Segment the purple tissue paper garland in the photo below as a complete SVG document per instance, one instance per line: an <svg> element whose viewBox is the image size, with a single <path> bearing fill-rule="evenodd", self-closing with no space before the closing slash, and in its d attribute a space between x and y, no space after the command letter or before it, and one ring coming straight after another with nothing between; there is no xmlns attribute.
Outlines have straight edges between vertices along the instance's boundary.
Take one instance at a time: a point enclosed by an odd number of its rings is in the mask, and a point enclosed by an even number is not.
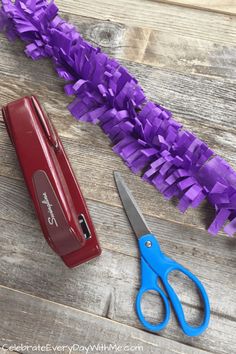
<svg viewBox="0 0 236 354"><path fill-rule="evenodd" d="M236 232L236 173L223 159L218 156L202 141L189 131L183 130L181 125L172 119L172 114L167 109L148 100L135 78L115 60L110 58L99 49L93 47L81 37L74 26L68 23L58 16L58 9L53 0L49 3L45 0L2 0L2 7L0 11L0 31L6 31L9 41L18 38L27 43L25 51L26 55L34 60L48 57L52 59L59 76L68 82L65 88L65 94L77 96L68 107L72 115L77 119L99 125L106 135L111 139L114 151L120 155L130 169L135 173L142 173L142 178L153 185L168 199L175 197L179 198L178 208L183 213L190 207L196 208L206 198L216 210L216 215L208 231L215 236L228 219L229 223L223 228L227 234L231 236Z"/></svg>

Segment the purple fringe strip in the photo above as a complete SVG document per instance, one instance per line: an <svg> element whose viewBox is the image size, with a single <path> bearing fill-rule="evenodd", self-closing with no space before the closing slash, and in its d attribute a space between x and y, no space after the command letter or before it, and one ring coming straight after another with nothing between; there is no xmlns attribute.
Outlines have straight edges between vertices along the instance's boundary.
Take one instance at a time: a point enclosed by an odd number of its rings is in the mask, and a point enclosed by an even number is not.
<svg viewBox="0 0 236 354"><path fill-rule="evenodd" d="M183 213L190 207L196 208L206 197L216 211L216 216L208 231L215 236L227 220L230 221L224 229L227 234L231 236L236 232L236 173L224 160L215 154L209 147L190 132L183 130L181 125L172 119L172 114L163 107L148 100L135 78L123 67L119 63L85 41L73 26L58 16L58 9L53 0L49 3L45 0L16 0L13 4L12 0L2 0L2 7L0 11L0 30L6 32L10 41L19 38L26 43L25 54L34 60L47 57L53 60L57 74L68 82L65 88L65 94L77 96L68 107L71 113L76 119L92 123L98 123L105 134L109 136L113 144L113 149L125 162L134 173L142 173L144 180L152 184L168 199L174 196L179 198L178 208Z"/></svg>

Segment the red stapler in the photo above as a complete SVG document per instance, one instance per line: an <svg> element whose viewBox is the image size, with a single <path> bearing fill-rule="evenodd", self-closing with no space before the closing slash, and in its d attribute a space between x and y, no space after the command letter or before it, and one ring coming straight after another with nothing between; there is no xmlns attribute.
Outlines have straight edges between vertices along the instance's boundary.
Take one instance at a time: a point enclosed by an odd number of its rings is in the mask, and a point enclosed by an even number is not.
<svg viewBox="0 0 236 354"><path fill-rule="evenodd" d="M10 103L2 109L4 121L9 135L18 157L23 172L24 178L33 201L45 238L54 251L59 255L67 266L72 268L101 254L101 250L96 235L86 204L67 157L64 150L62 143L54 127L40 105L35 96L30 97L26 97Z"/></svg>

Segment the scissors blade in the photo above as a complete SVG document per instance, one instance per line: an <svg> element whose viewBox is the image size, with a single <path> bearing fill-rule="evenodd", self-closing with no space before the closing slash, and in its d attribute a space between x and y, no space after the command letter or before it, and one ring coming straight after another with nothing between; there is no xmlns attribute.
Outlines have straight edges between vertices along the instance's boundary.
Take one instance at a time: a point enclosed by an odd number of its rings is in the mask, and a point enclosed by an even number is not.
<svg viewBox="0 0 236 354"><path fill-rule="evenodd" d="M128 218L133 229L138 239L139 238L143 236L143 235L150 234L150 231L142 214L134 198L125 183L119 172L114 172L114 175L118 191L125 210Z"/></svg>

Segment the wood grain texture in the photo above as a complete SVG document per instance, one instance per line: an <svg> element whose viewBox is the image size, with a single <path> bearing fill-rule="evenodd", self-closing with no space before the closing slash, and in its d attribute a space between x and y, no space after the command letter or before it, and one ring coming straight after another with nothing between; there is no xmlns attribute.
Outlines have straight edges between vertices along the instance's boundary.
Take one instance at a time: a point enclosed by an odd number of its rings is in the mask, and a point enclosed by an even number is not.
<svg viewBox="0 0 236 354"><path fill-rule="evenodd" d="M112 172L115 168L125 172L129 180L135 180L135 192L144 211L148 214L175 221L180 223L185 222L203 229L208 227L213 217L212 209L205 204L196 210L190 210L183 215L176 209L176 203L167 201L152 187L141 181L138 177L134 177L124 166L120 159L112 151L108 140L98 127L87 124L76 123L66 110L66 106L70 99L66 98L62 92L62 81L55 78L53 72L44 61L37 71L36 63L29 62L29 67L32 77L26 80L27 71L24 64L24 57L22 63L18 60L14 65L18 65L21 69L23 79L16 82L14 78L5 79L3 74L2 79L5 89L2 98L3 104L22 95L35 91L45 106L63 139L73 166L78 177L86 197L95 200L110 204L119 203L119 199L114 193L115 189ZM226 103L229 108L227 118L231 121L227 124L232 124L234 120L234 106L232 89L234 88L233 83L224 82L224 87L221 81L201 78L202 85L205 89L200 99L192 95L196 92L196 96L200 93L189 89L189 85L193 87L196 82L195 78L187 78L180 75L177 80L186 94L180 100L179 115L186 115L186 119L179 119L186 127L197 133L199 137L207 141L212 148L235 167L235 160L234 149L236 145L235 136L235 128L219 125L219 120L214 122L216 115L223 120ZM175 95L180 97L181 93L176 82L176 95L171 84L171 73L161 72L156 69L152 71L149 67L137 65L132 68L148 83L145 77L147 70L150 74L148 78L163 74L162 81L166 83L166 90L159 88L154 83L158 78L152 79L153 85L148 85L149 91L153 90L153 96L156 97L156 89L160 95L168 94L169 98L162 99L171 102L171 96ZM0 142L1 147L0 154L0 173L5 176L14 176L20 179L19 172L15 168L16 161L14 154L8 155L11 148L4 126L0 125L0 132L1 137ZM225 95L221 105L218 98L224 89ZM92 165L93 171L93 177L88 180L88 177ZM216 97L212 96L211 86L214 85ZM185 105L189 101L196 103L191 107ZM42 80L37 82L36 77L38 71ZM176 101L170 104L176 108ZM53 80L49 80L50 75L53 75ZM210 115L205 115L208 108ZM216 88L219 84L218 95ZM202 101L201 107L197 102ZM209 100L213 102L209 107ZM189 110L187 115L184 109ZM52 96L52 86L54 91Z"/></svg>
<svg viewBox="0 0 236 354"><path fill-rule="evenodd" d="M96 18L102 20L108 20L112 22L124 24L128 26L140 27L144 29L153 29L159 31L164 31L169 32L169 36L176 35L181 35L199 39L212 40L226 43L235 41L236 28L235 23L236 19L235 16L226 15L182 7L170 5L154 1L145 0L95 0L89 4L87 0L67 0L66 2L62 0L57 0L58 6L63 13L72 14L92 18Z"/></svg>
<svg viewBox="0 0 236 354"><path fill-rule="evenodd" d="M128 224L123 209L91 201L88 204L104 252L100 258L73 270L66 269L58 257L49 249L42 236L33 212L26 188L22 182L1 177L0 181L1 193L0 213L1 222L0 227L2 256L0 260L0 283L5 286L19 290L91 313L111 319L134 327L141 328L133 308L133 301L139 285L139 262L136 241ZM234 250L235 242L226 238L209 239L204 232L200 232L186 225L173 224L155 217L146 217L153 232L156 233L164 251L190 269L200 278L206 287L211 301L212 315L211 324L207 332L194 341L194 345L199 348L217 353L223 353L227 350L232 350L236 344L233 334L236 310L235 303L236 290L234 285L236 277L235 267L236 261ZM194 289L187 280L176 273L171 279L171 283L177 291L184 305L187 318L191 323L197 324L199 320L199 299ZM173 315L170 324L161 335L167 338L191 345L194 339L185 337L181 332ZM145 312L150 320L154 320L157 316L153 309L156 303L154 296L146 303ZM224 338L220 337L223 328ZM31 209L31 213L25 211ZM160 311L158 318L162 315Z"/></svg>
<svg viewBox="0 0 236 354"><path fill-rule="evenodd" d="M234 116L236 104L235 99L235 69L230 79L222 79L222 77L208 77L196 75L191 75L176 71L152 67L148 65L142 65L125 61L121 61L138 79L150 98L166 106L172 110L177 120L182 120L186 127L195 130L194 123L196 120L199 128L199 122L208 128L215 127L219 129L225 129L229 128L234 131ZM5 77L6 73L12 77L3 93L3 102L7 100L9 94L15 96L21 92L29 92L36 89L42 92L48 89L48 94L52 101L56 93L58 96L64 105L70 102L72 98L66 98L61 94L63 89L63 81L56 78L54 71L48 61L44 60L39 63L33 62L21 55L19 60L19 50L23 52L23 45L14 44L9 50L9 45L6 40L2 39L1 48L5 59L0 64L0 72L2 77L2 81L6 81ZM56 110L57 107L50 108Z"/></svg>
<svg viewBox="0 0 236 354"><path fill-rule="evenodd" d="M236 5L235 0L183 0L162 0L159 2L163 2L165 3L178 5L195 8L205 10L217 11L218 12L232 14L236 15ZM153 1L157 1L159 0L155 0Z"/></svg>
<svg viewBox="0 0 236 354"><path fill-rule="evenodd" d="M196 35L190 37L188 31L179 34L174 32L170 34L169 27L156 30L148 28L136 27L111 21L104 21L62 13L62 16L72 23L76 25L81 34L92 44L100 47L109 54L117 58L164 68L170 69L174 71L209 76L217 76L221 77L235 79L236 51L235 38L231 41L228 35L221 38L200 38ZM236 27L236 18L232 23L232 27Z"/></svg>
<svg viewBox="0 0 236 354"><path fill-rule="evenodd" d="M65 306L34 297L2 287L0 287L0 309L5 319L4 323L0 321L0 329L3 336L8 337L10 331L15 338L5 342L10 346L15 345L21 345L23 339L30 346L44 346L49 344L51 346L67 346L72 349L73 353L85 352L81 347L87 347L90 353L98 353L103 351L96 350L96 346L113 346L114 350L105 350L109 352L118 352L115 348L121 347L119 352L123 353L138 353L153 354L160 353L167 354L171 353L202 354L207 352L168 340L162 338L116 322ZM69 348L64 352L69 354ZM73 344L75 349L73 352Z"/></svg>
<svg viewBox="0 0 236 354"><path fill-rule="evenodd" d="M8 43L4 36L0 35L0 82L1 106L23 95L36 94L43 103L59 133L87 201L103 250L100 258L73 270L67 269L44 241L12 147L0 115L0 312L0 345L26 342L71 344L76 340L85 345L91 343L91 337L96 342L138 344L144 344L144 353L201 353L205 351L228 354L235 351L236 304L235 239L228 239L222 232L213 240L205 230L212 220L213 210L205 203L196 210L190 210L183 216L176 208L176 201L168 202L152 187L130 173L121 160L112 151L109 141L98 127L74 121L66 109L67 104L72 100L63 94L64 82L57 77L49 61L32 62L23 55L23 43ZM172 110L177 120L204 140L236 169L235 149L236 145L235 115L236 107L235 94L236 20L233 16L173 5L157 1L131 0L95 0L91 2L84 0L57 0L62 16L76 25L85 38L119 60L138 78L148 97ZM205 285L211 301L212 318L209 329L199 338L186 338L181 332L173 315L169 326L158 336L146 333L137 319L134 308L134 301L140 283L139 266L139 255L136 242L121 205L113 179L113 170L121 171L143 211L153 232L157 234L163 250L169 255L194 272ZM196 325L199 321L201 313L199 299L193 287L186 279L175 273L170 279L181 299L189 321ZM149 320L160 319L163 313L161 305L152 294L145 303L145 311ZM222 11L226 12L227 2L204 2L209 7L226 5ZM199 6L201 0L196 0L195 5ZM159 312L155 313L152 308L158 308Z"/></svg>
<svg viewBox="0 0 236 354"><path fill-rule="evenodd" d="M0 354L9 354L13 352L6 349L0 347Z"/></svg>
<svg viewBox="0 0 236 354"><path fill-rule="evenodd" d="M113 171L117 169L122 172L128 182L130 182L141 207L146 214L180 223L186 222L190 225L194 225L199 229L205 229L211 222L214 214L211 208L207 203L203 203L198 209L194 210L190 209L187 213L181 214L176 207L176 201L169 202L164 200L163 196L151 186L141 180L138 176L134 177L123 164L120 158L114 155L109 146L104 143L100 148L98 145L88 148L89 145L75 142L67 138L62 138L63 142L84 194L86 198L99 201L111 205L120 205L120 204L113 178ZM6 177L13 177L19 179L23 179L19 170L15 168L16 164L16 158L5 131L0 128L0 136L5 138L4 144L0 144L1 148L0 153L0 174ZM103 135L95 126L92 135L89 132L89 139L98 139L102 141ZM83 129L79 129L78 133L81 137L86 134ZM92 175L89 173L92 165ZM7 145L5 141L8 141Z"/></svg>

